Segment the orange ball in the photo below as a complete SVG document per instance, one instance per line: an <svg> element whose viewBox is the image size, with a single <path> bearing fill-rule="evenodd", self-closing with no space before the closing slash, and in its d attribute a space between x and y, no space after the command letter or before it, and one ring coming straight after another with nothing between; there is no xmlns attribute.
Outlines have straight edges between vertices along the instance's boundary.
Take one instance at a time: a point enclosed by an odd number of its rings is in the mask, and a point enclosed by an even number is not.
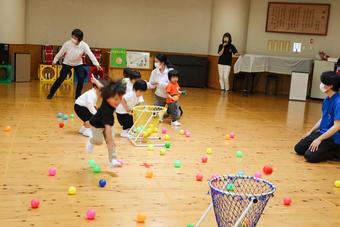
<svg viewBox="0 0 340 227"><path fill-rule="evenodd" d="M146 173L146 178L152 178L153 176L153 172L150 170L149 169Z"/></svg>
<svg viewBox="0 0 340 227"><path fill-rule="evenodd" d="M4 131L8 132L11 131L11 127L10 126L6 126L4 129Z"/></svg>
<svg viewBox="0 0 340 227"><path fill-rule="evenodd" d="M137 222L140 223L144 223L146 218L146 215L143 213L138 213L137 216Z"/></svg>
<svg viewBox="0 0 340 227"><path fill-rule="evenodd" d="M230 140L230 134L226 134L226 140Z"/></svg>

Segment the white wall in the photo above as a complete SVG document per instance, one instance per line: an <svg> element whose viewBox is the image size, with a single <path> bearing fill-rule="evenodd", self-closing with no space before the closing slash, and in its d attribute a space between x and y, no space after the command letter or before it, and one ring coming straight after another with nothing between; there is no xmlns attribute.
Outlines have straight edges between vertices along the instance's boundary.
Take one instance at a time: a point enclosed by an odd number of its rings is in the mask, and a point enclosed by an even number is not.
<svg viewBox="0 0 340 227"><path fill-rule="evenodd" d="M234 44L240 53L244 53L246 48L246 44L248 25L248 20L250 0L213 0L211 25L210 36L209 55L217 55L218 45L221 44L223 34L227 32L231 33Z"/></svg>
<svg viewBox="0 0 340 227"><path fill-rule="evenodd" d="M332 56L339 57L340 55L340 5L340 1L338 0L278 0L281 2L295 2L318 3L330 3L331 5L330 15L327 36L305 35L278 33L269 33L265 32L267 9L269 0L251 0L249 20L248 28L247 47L246 49L247 53L262 54L281 55L305 57L314 57L320 50L324 50ZM267 41L271 39L274 40L285 40L301 42L306 48L302 53L296 54L292 52L288 53L272 52L267 50ZM309 41L312 37L314 39L314 43L312 50L309 47Z"/></svg>
<svg viewBox="0 0 340 227"><path fill-rule="evenodd" d="M25 22L26 0L0 0L0 43L23 44L25 43Z"/></svg>
<svg viewBox="0 0 340 227"><path fill-rule="evenodd" d="M61 44L66 40L70 38L70 34L73 28L79 28L83 30L85 34L84 40L91 46L104 48L119 47L124 47L130 49L175 52L203 54L207 54L209 46L209 37L212 0L107 0L102 0L98 1L92 0L27 0L27 44Z"/></svg>

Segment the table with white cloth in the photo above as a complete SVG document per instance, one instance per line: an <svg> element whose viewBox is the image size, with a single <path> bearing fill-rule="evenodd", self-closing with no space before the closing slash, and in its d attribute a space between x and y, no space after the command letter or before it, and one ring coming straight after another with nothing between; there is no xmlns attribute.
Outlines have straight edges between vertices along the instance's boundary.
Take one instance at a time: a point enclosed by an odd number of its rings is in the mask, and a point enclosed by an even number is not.
<svg viewBox="0 0 340 227"><path fill-rule="evenodd" d="M258 55L250 54L246 54L239 57L234 66L234 74L242 73L246 74L247 82L246 88L249 95L251 88L249 88L249 78L254 79L254 73L267 72L277 74L292 75L291 85L291 89L290 93L295 91L294 89L298 88L298 91L307 91L308 81L309 74L311 73L313 64L313 59L309 58L286 57L276 56ZM300 76L300 78L295 78L295 76ZM303 80L300 79L303 77ZM300 86L303 85L303 87Z"/></svg>

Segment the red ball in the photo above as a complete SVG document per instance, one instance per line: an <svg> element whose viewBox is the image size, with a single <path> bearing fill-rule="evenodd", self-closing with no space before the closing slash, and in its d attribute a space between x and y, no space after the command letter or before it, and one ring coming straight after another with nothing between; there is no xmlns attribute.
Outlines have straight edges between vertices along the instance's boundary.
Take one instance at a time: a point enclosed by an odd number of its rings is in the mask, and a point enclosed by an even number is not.
<svg viewBox="0 0 340 227"><path fill-rule="evenodd" d="M206 156L202 156L201 159L202 163L207 163L208 159L208 157Z"/></svg>
<svg viewBox="0 0 340 227"><path fill-rule="evenodd" d="M264 166L263 168L263 172L267 175L268 175L272 174L273 170L274 169L270 166Z"/></svg>
<svg viewBox="0 0 340 227"><path fill-rule="evenodd" d="M63 128L64 127L64 123L62 122L60 122L59 125L60 128Z"/></svg>
<svg viewBox="0 0 340 227"><path fill-rule="evenodd" d="M40 203L38 199L32 199L31 202L31 207L34 208L34 209L39 207Z"/></svg>
<svg viewBox="0 0 340 227"><path fill-rule="evenodd" d="M283 200L283 204L286 206L290 206L292 202L292 199L289 197L285 197Z"/></svg>
<svg viewBox="0 0 340 227"><path fill-rule="evenodd" d="M196 181L202 181L203 179L203 175L200 173L199 172L196 176Z"/></svg>

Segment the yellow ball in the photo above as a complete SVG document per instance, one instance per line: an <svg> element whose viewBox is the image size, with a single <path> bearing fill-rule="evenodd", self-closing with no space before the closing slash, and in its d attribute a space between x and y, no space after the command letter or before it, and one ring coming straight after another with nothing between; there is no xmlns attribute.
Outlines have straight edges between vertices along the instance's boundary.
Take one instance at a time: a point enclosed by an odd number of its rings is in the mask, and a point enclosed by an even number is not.
<svg viewBox="0 0 340 227"><path fill-rule="evenodd" d="M149 128L145 131L150 135L153 133L153 128Z"/></svg>
<svg viewBox="0 0 340 227"><path fill-rule="evenodd" d="M180 135L184 135L184 130L180 130L179 133Z"/></svg>
<svg viewBox="0 0 340 227"><path fill-rule="evenodd" d="M148 150L151 151L155 150L154 149L154 145L153 144L149 144L148 146Z"/></svg>
<svg viewBox="0 0 340 227"><path fill-rule="evenodd" d="M76 187L72 186L71 185L68 189L68 194L71 195L75 195L77 190L76 191Z"/></svg>
<svg viewBox="0 0 340 227"><path fill-rule="evenodd" d="M170 137L167 133L164 137L165 140L168 141L170 140Z"/></svg>
<svg viewBox="0 0 340 227"><path fill-rule="evenodd" d="M147 138L149 135L149 133L145 131L142 132L144 133L142 133L144 138Z"/></svg>
<svg viewBox="0 0 340 227"><path fill-rule="evenodd" d="M166 153L166 149L165 148L161 148L160 151L160 155L164 156Z"/></svg>
<svg viewBox="0 0 340 227"><path fill-rule="evenodd" d="M340 180L336 180L334 183L334 184L336 188L340 188Z"/></svg>
<svg viewBox="0 0 340 227"><path fill-rule="evenodd" d="M154 124L149 124L149 128L154 128L155 127Z"/></svg>
<svg viewBox="0 0 340 227"><path fill-rule="evenodd" d="M147 170L146 174L146 178L152 178L153 176L153 172L151 170Z"/></svg>
<svg viewBox="0 0 340 227"><path fill-rule="evenodd" d="M226 140L230 140L230 134L226 134Z"/></svg>
<svg viewBox="0 0 340 227"><path fill-rule="evenodd" d="M138 213L137 216L136 221L139 223L144 223L146 218L146 215L143 213Z"/></svg>
<svg viewBox="0 0 340 227"><path fill-rule="evenodd" d="M158 132L158 128L156 127L154 127L153 130L154 133L157 133Z"/></svg>
<svg viewBox="0 0 340 227"><path fill-rule="evenodd" d="M206 153L210 155L211 153L212 155L212 149L211 148L207 148L206 151Z"/></svg>

